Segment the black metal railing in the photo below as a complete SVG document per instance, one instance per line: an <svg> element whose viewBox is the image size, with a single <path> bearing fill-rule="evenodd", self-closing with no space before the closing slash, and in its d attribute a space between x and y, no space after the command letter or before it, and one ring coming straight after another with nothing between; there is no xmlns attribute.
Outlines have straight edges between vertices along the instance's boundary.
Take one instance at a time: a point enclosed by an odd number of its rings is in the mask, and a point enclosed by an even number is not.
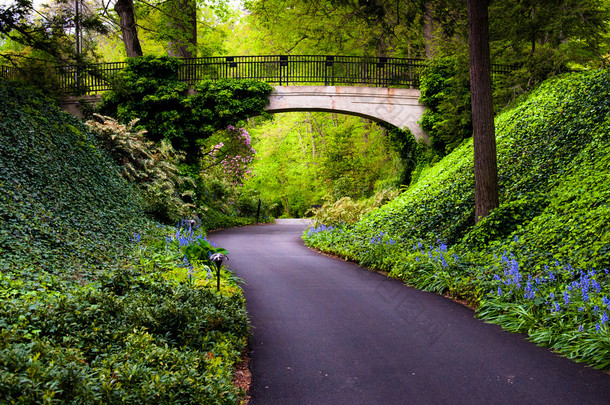
<svg viewBox="0 0 610 405"><path fill-rule="evenodd" d="M0 78L7 79L12 79L16 78L16 69L12 67L8 66L0 66Z"/></svg>
<svg viewBox="0 0 610 405"><path fill-rule="evenodd" d="M427 65L426 60L418 59L379 57L328 56L294 55L274 55L270 56L245 56L211 57L184 59L179 71L179 79L192 85L207 79L217 80L227 78L254 79L276 85L314 85L337 86L357 85L378 87L419 88L421 72ZM127 66L127 62L113 62L75 66L64 66L56 68L61 91L70 94L93 94L110 90L113 77ZM503 65L492 65L492 75L497 76L512 71L516 67ZM8 78L10 73L2 68L0 75Z"/></svg>
<svg viewBox="0 0 610 405"><path fill-rule="evenodd" d="M210 77L214 79L227 78L243 78L259 80L279 85L307 84L330 85L364 85L378 87L418 87L421 69L425 67L425 60L400 58L376 58L340 56L278 55L270 56L207 58L199 59L195 63L201 62L216 72Z"/></svg>
<svg viewBox="0 0 610 405"><path fill-rule="evenodd" d="M61 91L67 94L73 94L77 95L88 94L94 94L107 91L111 89L112 79L127 66L127 62L110 62L108 63L102 63L81 65L61 66L57 68L57 74Z"/></svg>
<svg viewBox="0 0 610 405"><path fill-rule="evenodd" d="M184 59L179 71L179 79L192 85L207 79L215 80L229 78L260 80L277 85L363 85L379 87L418 87L421 70L426 65L424 60L395 58L370 58L343 56L276 55L278 56L239 56ZM69 93L81 92L94 93L110 90L112 78L127 65L124 61L115 63L95 64L80 67L66 66L58 69L62 91Z"/></svg>

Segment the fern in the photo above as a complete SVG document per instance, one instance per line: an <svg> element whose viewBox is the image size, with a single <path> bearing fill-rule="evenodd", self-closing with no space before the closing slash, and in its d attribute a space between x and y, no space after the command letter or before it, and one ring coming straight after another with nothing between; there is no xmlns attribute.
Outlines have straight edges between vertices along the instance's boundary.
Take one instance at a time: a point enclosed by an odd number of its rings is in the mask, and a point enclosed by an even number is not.
<svg viewBox="0 0 610 405"><path fill-rule="evenodd" d="M158 219L166 221L175 221L185 216L189 216L195 206L185 202L183 198L192 196L195 183L191 177L181 175L178 165L184 158L184 154L174 150L169 141L163 140L156 144L147 140L144 136L146 130L136 127L138 120L132 120L129 124L125 125L110 117L94 114L94 119L86 122L88 126L102 141L105 148L122 167L122 176L129 181L138 185L142 193L146 206L146 210Z"/></svg>

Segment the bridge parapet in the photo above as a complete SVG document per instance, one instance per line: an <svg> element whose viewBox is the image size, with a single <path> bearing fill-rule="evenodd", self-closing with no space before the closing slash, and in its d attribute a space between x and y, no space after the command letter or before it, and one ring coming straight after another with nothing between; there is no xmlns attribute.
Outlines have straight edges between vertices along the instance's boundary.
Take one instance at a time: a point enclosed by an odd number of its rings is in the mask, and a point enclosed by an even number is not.
<svg viewBox="0 0 610 405"><path fill-rule="evenodd" d="M267 82L273 85L313 85L336 86L359 86L393 88L419 88L421 72L427 65L427 61L422 59L385 57L369 57L318 55L272 55L270 56L235 56L183 59L178 73L179 79L193 85L200 81L210 79L215 80L227 78L250 79ZM66 94L81 95L90 95L110 90L113 77L127 66L127 62L102 63L67 66L56 66L55 70L60 84L60 91ZM513 66L492 64L492 72L494 76L505 74L517 68ZM16 78L20 73L19 69L0 66L0 77L9 78Z"/></svg>

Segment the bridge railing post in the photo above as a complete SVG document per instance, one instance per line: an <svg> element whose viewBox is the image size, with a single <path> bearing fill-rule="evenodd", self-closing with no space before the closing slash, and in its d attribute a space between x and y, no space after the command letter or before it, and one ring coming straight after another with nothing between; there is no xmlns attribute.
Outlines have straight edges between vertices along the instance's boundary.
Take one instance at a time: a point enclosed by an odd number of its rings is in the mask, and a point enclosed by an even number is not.
<svg viewBox="0 0 610 405"><path fill-rule="evenodd" d="M282 86L282 74L284 71L284 78L287 86L288 82L287 78L288 79L286 74L285 69L288 65L288 56L286 55L283 55L279 56L279 85Z"/></svg>
<svg viewBox="0 0 610 405"><path fill-rule="evenodd" d="M334 85L334 74L331 74L330 78L332 79L332 84L329 80L329 74L328 72L330 67L330 71L334 71L334 56L326 56L326 58L324 68L324 80L325 86Z"/></svg>

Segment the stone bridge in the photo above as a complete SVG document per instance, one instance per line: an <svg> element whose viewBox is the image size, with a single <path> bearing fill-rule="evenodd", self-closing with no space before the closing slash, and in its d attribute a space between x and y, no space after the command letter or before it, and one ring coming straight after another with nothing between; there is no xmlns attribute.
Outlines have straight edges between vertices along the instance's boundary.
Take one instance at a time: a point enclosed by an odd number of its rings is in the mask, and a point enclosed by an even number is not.
<svg viewBox="0 0 610 405"><path fill-rule="evenodd" d="M202 80L215 80L232 78L264 81L276 86L271 96L268 111L272 113L295 111L319 111L355 115L376 121L390 124L402 129L409 128L416 138L427 141L427 137L417 123L426 108L418 103L420 76L427 64L426 60L409 58L341 56L331 55L272 55L268 56L231 56L182 59L177 73L178 79L193 85ZM125 68L129 62L112 62L77 66L56 66L56 72L61 90L66 94L77 94L91 102L99 100L97 94L111 89L112 78ZM77 97L64 99L63 108L78 115L79 109ZM492 77L506 74L517 67L492 64ZM16 75L14 69L0 66L0 77L11 78Z"/></svg>
<svg viewBox="0 0 610 405"><path fill-rule="evenodd" d="M269 113L280 113L300 111L310 111L325 112L358 116L380 123L386 123L402 129L409 129L417 140L428 142L428 137L421 129L418 122L426 108L418 102L420 91L416 89L405 89L370 87L324 86L275 86L269 98L269 103L266 109ZM79 100L84 100L95 105L101 100L101 96L95 95L78 97L66 97L61 102L62 109L75 115L82 117Z"/></svg>
<svg viewBox="0 0 610 405"><path fill-rule="evenodd" d="M390 124L401 129L409 129L417 140L422 140L428 142L428 137L421 129L418 122L426 108L418 102L420 91L416 89L382 88L376 87L319 86L275 86L274 90L271 95L267 111L271 113L277 113L299 111L314 111L353 115L369 119L376 122Z"/></svg>
<svg viewBox="0 0 610 405"><path fill-rule="evenodd" d="M418 103L419 93L418 88L421 71L426 65L426 61L420 59L314 55L278 55L273 56L236 56L183 59L178 72L179 79L193 85L202 80L215 80L231 78L264 81L276 86L267 109L271 113L298 111L319 111L353 115L392 125L402 129L409 128L416 138L428 141L417 123L425 108ZM89 94L83 98L95 103L98 99L97 94L111 89L111 78L127 66L126 61L86 66L65 66L58 68L57 73L63 91L68 94ZM77 114L80 107L76 98L66 98L63 103L63 108Z"/></svg>

